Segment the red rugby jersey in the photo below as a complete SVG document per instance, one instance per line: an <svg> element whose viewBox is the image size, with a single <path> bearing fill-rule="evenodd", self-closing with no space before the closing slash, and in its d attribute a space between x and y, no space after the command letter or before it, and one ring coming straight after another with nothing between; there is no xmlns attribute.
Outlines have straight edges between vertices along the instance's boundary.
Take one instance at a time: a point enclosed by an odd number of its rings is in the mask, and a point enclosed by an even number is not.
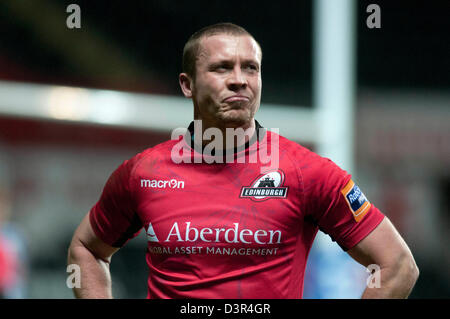
<svg viewBox="0 0 450 319"><path fill-rule="evenodd" d="M121 164L107 181L100 199L90 212L90 221L95 233L110 246L121 247L144 228L148 238L146 259L149 269L147 298L302 298L303 282L308 254L318 229L324 231L345 250L350 249L371 232L385 217L364 195L348 174L332 162L275 133L261 129L258 123L257 128L262 132L251 145L221 160L195 151L183 137L168 141L146 150ZM268 164L266 155L272 155L272 162Z"/></svg>

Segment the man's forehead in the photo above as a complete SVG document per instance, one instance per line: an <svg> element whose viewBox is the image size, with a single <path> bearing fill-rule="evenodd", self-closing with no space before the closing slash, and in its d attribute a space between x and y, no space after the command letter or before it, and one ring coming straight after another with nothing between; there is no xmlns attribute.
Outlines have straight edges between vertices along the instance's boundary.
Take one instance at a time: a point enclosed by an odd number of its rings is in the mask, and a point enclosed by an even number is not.
<svg viewBox="0 0 450 319"><path fill-rule="evenodd" d="M217 34L218 35L206 36L200 39L200 45L197 59L211 59L232 58L238 56L247 59L254 59L261 60L261 50L255 40L250 35L241 35Z"/></svg>

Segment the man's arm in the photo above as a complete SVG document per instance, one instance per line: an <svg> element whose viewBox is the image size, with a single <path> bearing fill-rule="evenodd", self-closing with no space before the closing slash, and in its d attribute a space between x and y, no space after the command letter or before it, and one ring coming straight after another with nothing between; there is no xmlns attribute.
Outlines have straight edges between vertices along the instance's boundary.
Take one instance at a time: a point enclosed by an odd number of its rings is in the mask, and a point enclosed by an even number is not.
<svg viewBox="0 0 450 319"><path fill-rule="evenodd" d="M407 245L386 216L381 223L365 238L354 247L348 251L349 255L358 262L366 267L372 264L380 266L380 277L381 283L380 288L371 288L367 287L363 293L362 298L407 298L411 292L416 282L419 275L419 271L411 252Z"/></svg>
<svg viewBox="0 0 450 319"><path fill-rule="evenodd" d="M76 230L72 239L68 252L68 265L75 264L80 267L81 279L81 287L73 289L76 298L112 298L111 279L109 267L112 255L119 249L105 243L95 235L90 223L88 213L84 218Z"/></svg>

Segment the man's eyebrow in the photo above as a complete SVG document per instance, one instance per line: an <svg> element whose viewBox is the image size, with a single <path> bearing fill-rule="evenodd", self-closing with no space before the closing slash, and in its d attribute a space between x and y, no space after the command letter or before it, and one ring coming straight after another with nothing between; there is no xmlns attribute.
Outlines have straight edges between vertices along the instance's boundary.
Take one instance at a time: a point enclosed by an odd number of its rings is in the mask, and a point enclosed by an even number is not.
<svg viewBox="0 0 450 319"><path fill-rule="evenodd" d="M242 64L255 64L259 65L261 63L257 60L253 59L244 59L243 61L242 59Z"/></svg>
<svg viewBox="0 0 450 319"><path fill-rule="evenodd" d="M216 59L209 62L212 64L217 64L226 63L233 64L235 63L234 60L230 59Z"/></svg>
<svg viewBox="0 0 450 319"><path fill-rule="evenodd" d="M210 61L209 65L229 65L233 65L235 62L235 60L233 59L222 58L224 59L219 59L211 61ZM257 60L253 59L249 58L251 59L243 59L241 60L241 64L255 64L259 65L261 63Z"/></svg>

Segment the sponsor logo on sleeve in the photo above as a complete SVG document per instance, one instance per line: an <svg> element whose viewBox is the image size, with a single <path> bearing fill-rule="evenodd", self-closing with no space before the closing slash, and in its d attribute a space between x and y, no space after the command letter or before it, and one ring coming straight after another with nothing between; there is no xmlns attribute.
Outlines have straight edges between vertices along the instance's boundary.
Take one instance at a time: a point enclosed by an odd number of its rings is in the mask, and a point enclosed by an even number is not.
<svg viewBox="0 0 450 319"><path fill-rule="evenodd" d="M369 210L371 205L370 203L357 185L351 180L347 184L341 191L351 211L356 222L359 222Z"/></svg>

